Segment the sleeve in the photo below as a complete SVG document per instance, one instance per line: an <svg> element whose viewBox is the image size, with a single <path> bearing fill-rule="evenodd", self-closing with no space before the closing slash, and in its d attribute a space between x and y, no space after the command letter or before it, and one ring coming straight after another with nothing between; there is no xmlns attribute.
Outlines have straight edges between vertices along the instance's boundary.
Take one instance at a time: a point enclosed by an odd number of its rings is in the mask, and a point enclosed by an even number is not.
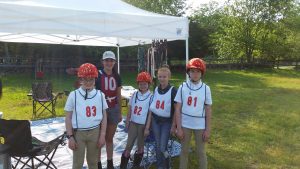
<svg viewBox="0 0 300 169"><path fill-rule="evenodd" d="M171 96L173 104L176 103L175 98L175 97L177 93L177 88L173 87L171 92Z"/></svg>
<svg viewBox="0 0 300 169"><path fill-rule="evenodd" d="M75 93L73 90L69 95L67 100L65 104L64 110L67 112L73 112L75 106L73 105L75 105L74 101L75 97Z"/></svg>
<svg viewBox="0 0 300 169"><path fill-rule="evenodd" d="M205 105L212 105L212 100L210 87L206 85L206 92L205 101Z"/></svg>
<svg viewBox="0 0 300 169"><path fill-rule="evenodd" d="M97 90L101 90L101 75L98 70L98 76L95 81L95 87Z"/></svg>
<svg viewBox="0 0 300 169"><path fill-rule="evenodd" d="M174 101L178 103L182 103L181 96L182 86L181 84L177 91Z"/></svg>
<svg viewBox="0 0 300 169"><path fill-rule="evenodd" d="M102 97L103 107L103 111L104 110L108 108L107 102L105 98L105 94L102 92L101 91Z"/></svg>
<svg viewBox="0 0 300 169"><path fill-rule="evenodd" d="M129 102L128 103L129 106L133 105L132 104L132 102L136 94L136 92L134 92L130 98Z"/></svg>
<svg viewBox="0 0 300 169"><path fill-rule="evenodd" d="M171 93L171 102L172 100L171 104L172 102L171 107L171 113L173 118L174 113L175 109L174 111L174 104L178 103L174 100L174 99L176 95L177 91L178 90L174 87L173 86Z"/></svg>
<svg viewBox="0 0 300 169"><path fill-rule="evenodd" d="M116 73L116 77L115 75L116 79L118 88L119 87L123 86L122 85L122 83L120 75Z"/></svg>

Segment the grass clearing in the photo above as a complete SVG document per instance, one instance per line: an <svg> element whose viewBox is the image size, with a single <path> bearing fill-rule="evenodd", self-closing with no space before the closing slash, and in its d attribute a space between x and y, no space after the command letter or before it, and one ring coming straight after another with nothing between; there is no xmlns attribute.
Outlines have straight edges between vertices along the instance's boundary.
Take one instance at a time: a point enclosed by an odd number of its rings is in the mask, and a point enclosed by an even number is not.
<svg viewBox="0 0 300 169"><path fill-rule="evenodd" d="M204 81L211 87L213 100L213 110L211 139L207 147L207 151L209 168L214 169L292 169L299 168L300 162L300 72L287 69L283 70L263 69L258 70L245 70L241 71L235 70L209 70L205 76ZM9 75L2 78L3 84L3 96L0 102L0 109L4 114L4 118L9 119L31 119L32 113L32 103L26 95L30 90L33 79L29 74ZM72 90L72 85L74 81L74 77L63 75L53 75L45 78L53 81L54 91ZM135 80L136 73L122 73L122 80L124 85L131 85L136 87ZM180 85L185 77L185 73L173 73L171 83L177 87ZM64 116L63 107L66 99L65 95L62 99L58 99L57 110L57 115ZM194 169L196 165L196 155L193 150L190 155L189 168ZM174 168L178 168L178 158L175 157ZM44 116L41 118L48 118L48 116ZM193 149L195 143L192 142ZM127 112L124 108L123 113Z"/></svg>

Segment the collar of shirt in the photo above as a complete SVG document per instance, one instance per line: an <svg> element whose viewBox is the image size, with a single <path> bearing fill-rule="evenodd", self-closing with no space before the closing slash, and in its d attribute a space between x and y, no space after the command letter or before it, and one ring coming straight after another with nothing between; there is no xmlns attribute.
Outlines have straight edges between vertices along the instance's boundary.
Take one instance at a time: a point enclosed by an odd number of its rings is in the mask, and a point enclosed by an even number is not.
<svg viewBox="0 0 300 169"><path fill-rule="evenodd" d="M202 85L202 81L201 80L197 83L196 84L194 83L190 80L188 80L187 83L190 87L192 89L196 89L201 87Z"/></svg>
<svg viewBox="0 0 300 169"><path fill-rule="evenodd" d="M114 70L112 70L112 74L108 75L106 73L104 70L104 68L102 68L99 70L99 74L100 73L106 76L112 76L114 75Z"/></svg>
<svg viewBox="0 0 300 169"><path fill-rule="evenodd" d="M162 89L160 84L158 87L158 93L160 94L164 94L169 91L169 90L171 87L171 86L169 83L168 86L166 88Z"/></svg>
<svg viewBox="0 0 300 169"><path fill-rule="evenodd" d="M94 89L88 92L88 97L94 96L96 93L97 92L96 89ZM79 92L83 95L87 94L85 93L87 92L83 89L82 88L81 86L79 89Z"/></svg>
<svg viewBox="0 0 300 169"><path fill-rule="evenodd" d="M143 99L149 96L150 92L149 90L143 94L139 91L138 91L137 95L139 96L137 97Z"/></svg>

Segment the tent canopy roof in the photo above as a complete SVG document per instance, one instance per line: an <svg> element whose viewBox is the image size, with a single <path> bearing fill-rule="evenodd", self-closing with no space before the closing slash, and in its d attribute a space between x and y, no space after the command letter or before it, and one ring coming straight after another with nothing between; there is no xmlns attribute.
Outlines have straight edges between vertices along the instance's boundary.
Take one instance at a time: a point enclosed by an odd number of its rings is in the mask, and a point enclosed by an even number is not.
<svg viewBox="0 0 300 169"><path fill-rule="evenodd" d="M0 0L0 41L11 42L45 43L56 44L82 45L97 46L128 46L151 43L152 39L184 40L188 38L188 26L189 22L187 18L183 17L178 17L158 14L139 9L120 0Z"/></svg>

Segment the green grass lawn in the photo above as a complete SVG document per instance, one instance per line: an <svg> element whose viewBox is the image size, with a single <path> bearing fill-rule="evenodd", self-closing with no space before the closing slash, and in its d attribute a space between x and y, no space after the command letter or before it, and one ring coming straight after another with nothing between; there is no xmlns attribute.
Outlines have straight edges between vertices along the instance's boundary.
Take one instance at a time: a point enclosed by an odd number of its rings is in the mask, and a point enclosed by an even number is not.
<svg viewBox="0 0 300 169"><path fill-rule="evenodd" d="M288 169L299 168L300 162L300 72L292 70L268 70L252 70L242 71L232 70L228 71L220 70L209 70L205 76L204 81L211 87L213 100L213 111L211 139L207 147L207 151L209 168L214 169ZM0 102L0 109L4 114L4 118L9 119L31 119L32 113L32 102L26 95L30 91L32 79L30 75L23 74L21 75L9 75L2 77L4 89L2 98ZM54 76L45 77L53 82L54 91L72 90L72 85L74 77L63 75L52 75ZM131 73L122 73L123 84L136 86L135 81L135 74ZM185 73L174 73L172 77L171 83L178 87L185 77ZM64 115L63 108L66 98L65 96L58 100L57 113L60 117ZM196 165L196 158L195 153L193 150L190 154L189 168L194 169ZM174 168L178 168L178 158L175 158ZM48 118L48 116L44 116L41 118ZM194 150L194 141L192 145ZM123 113L127 110L123 109Z"/></svg>

